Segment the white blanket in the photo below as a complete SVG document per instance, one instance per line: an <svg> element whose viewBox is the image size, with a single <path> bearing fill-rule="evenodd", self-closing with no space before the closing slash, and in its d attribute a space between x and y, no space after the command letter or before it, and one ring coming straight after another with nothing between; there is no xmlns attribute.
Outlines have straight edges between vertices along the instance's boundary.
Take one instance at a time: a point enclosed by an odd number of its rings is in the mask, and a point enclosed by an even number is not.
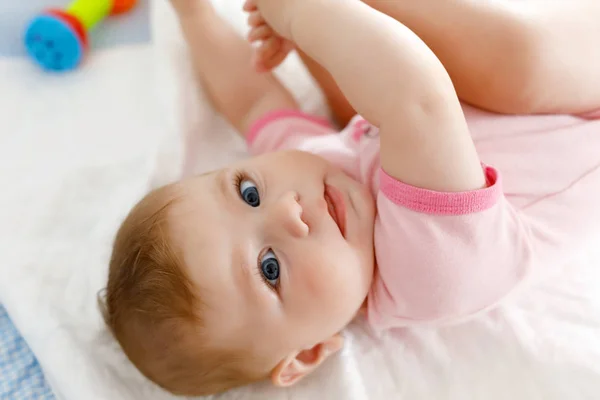
<svg viewBox="0 0 600 400"><path fill-rule="evenodd" d="M150 185L175 180L184 169L199 171L214 168L244 155L242 145L202 98L197 96L181 38L168 5L162 0L156 0L153 15L155 44L96 53L86 68L70 76L51 77L41 74L23 60L0 64L0 170L2 183L0 217L0 298L40 361L57 397L70 400L165 399L173 398L152 385L130 366L105 330L96 306L96 294L104 285L112 238L121 218ZM266 383L228 393L223 399L292 399L519 400L598 399L600 387L600 252L590 248L553 280L537 286L493 312L467 324L445 329L412 329L378 339L371 337L360 320L347 329L348 344L343 352L306 381L288 390L275 390ZM291 59L279 73L308 110L324 113L321 98L297 60ZM219 0L223 11L242 31L243 17L239 10L240 0ZM182 162L190 159L198 161L186 166Z"/></svg>

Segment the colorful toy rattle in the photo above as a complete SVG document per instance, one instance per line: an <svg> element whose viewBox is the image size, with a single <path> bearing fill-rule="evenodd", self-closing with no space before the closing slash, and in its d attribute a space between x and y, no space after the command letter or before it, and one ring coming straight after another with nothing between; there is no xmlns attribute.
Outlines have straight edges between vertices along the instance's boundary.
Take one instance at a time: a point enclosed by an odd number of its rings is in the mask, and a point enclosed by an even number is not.
<svg viewBox="0 0 600 400"><path fill-rule="evenodd" d="M26 30L24 41L28 53L43 69L51 71L64 71L73 69L79 65L89 47L88 33L105 18L109 15L121 14L130 10L135 5L137 0L74 0L66 10L50 9L44 12L33 19Z"/></svg>

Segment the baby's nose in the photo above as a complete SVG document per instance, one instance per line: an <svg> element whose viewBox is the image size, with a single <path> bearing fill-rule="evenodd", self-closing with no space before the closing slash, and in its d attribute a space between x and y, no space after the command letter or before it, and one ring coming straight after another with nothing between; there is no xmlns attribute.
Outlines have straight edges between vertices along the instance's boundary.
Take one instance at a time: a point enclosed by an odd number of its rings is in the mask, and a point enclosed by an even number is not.
<svg viewBox="0 0 600 400"><path fill-rule="evenodd" d="M282 195L274 206L272 218L270 218L273 223L277 225L274 229L283 230L283 233L300 238L306 236L309 232L309 228L302 218L303 210L296 192L288 192Z"/></svg>

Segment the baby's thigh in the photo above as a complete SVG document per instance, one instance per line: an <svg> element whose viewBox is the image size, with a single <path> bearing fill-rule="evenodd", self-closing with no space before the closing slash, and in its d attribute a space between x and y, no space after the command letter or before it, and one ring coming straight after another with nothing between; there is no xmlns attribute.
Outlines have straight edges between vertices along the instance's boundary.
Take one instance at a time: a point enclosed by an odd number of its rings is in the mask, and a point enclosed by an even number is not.
<svg viewBox="0 0 600 400"><path fill-rule="evenodd" d="M546 263L557 263L575 252L591 240L600 239L600 208L597 200L600 195L600 120L590 121L568 116L532 117L499 117L479 126L474 122L475 140L482 162L495 166L502 175L504 192L508 200L515 208L530 230L538 259Z"/></svg>
<svg viewBox="0 0 600 400"><path fill-rule="evenodd" d="M559 112L580 113L600 107L600 2L596 0L576 0L564 1L524 0L532 15L534 33L530 38L533 42L535 61L535 67L530 78L535 81L536 99L542 112Z"/></svg>

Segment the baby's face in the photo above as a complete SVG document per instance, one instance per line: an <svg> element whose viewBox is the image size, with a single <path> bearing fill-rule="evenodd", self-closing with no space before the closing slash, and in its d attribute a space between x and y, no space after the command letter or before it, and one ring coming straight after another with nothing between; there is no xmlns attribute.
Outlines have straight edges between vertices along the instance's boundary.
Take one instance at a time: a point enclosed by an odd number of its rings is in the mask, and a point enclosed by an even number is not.
<svg viewBox="0 0 600 400"><path fill-rule="evenodd" d="M291 351L309 349L321 341L337 333L353 318L364 302L372 281L374 265L373 235L375 211L374 202L367 188L321 158L307 153L294 151L273 153L247 160L223 170L183 181L184 197L172 212L173 239L182 252L187 271L204 305L202 313L207 336L214 341L213 345L248 350L265 357L268 362L277 362Z"/></svg>

